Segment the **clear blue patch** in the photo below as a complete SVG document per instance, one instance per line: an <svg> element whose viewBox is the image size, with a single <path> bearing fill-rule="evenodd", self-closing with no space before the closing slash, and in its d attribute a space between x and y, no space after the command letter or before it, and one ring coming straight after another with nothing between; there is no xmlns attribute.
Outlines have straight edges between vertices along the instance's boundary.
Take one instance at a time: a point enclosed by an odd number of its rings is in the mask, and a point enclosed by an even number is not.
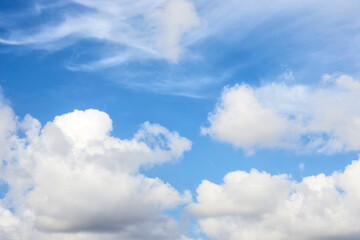
<svg viewBox="0 0 360 240"><path fill-rule="evenodd" d="M15 214L15 208L12 207L8 209L12 214Z"/></svg>
<svg viewBox="0 0 360 240"><path fill-rule="evenodd" d="M3 199L9 190L9 188L8 184L4 183L0 184L0 199Z"/></svg>
<svg viewBox="0 0 360 240"><path fill-rule="evenodd" d="M343 190L342 188L337 186L336 189L339 193L343 195L344 194L345 194L344 188Z"/></svg>
<svg viewBox="0 0 360 240"><path fill-rule="evenodd" d="M34 190L34 186L32 186L27 189L27 193L28 193Z"/></svg>

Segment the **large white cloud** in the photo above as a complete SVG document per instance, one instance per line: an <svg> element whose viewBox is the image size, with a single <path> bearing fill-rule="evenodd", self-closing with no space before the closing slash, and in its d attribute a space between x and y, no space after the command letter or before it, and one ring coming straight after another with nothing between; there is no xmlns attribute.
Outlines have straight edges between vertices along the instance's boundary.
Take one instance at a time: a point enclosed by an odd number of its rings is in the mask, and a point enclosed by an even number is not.
<svg viewBox="0 0 360 240"><path fill-rule="evenodd" d="M139 166L159 164L182 156L184 152L191 148L191 142L178 134L156 124L144 123L133 139L121 139L111 136L112 122L106 113L92 109L81 111L77 110L57 117L42 128L40 122L28 115L23 121L17 122L10 108L3 104L1 111L0 140L8 146L3 152L0 178L9 185L9 191L0 203L0 239L20 239L180 239L181 233L178 222L164 214L165 210L172 209L191 200L191 194L187 191L182 195L168 184L157 178L149 178L139 173ZM26 133L24 137L16 136L15 131Z"/></svg>
<svg viewBox="0 0 360 240"><path fill-rule="evenodd" d="M202 129L203 133L221 141L227 142L251 152L258 147L290 149L300 151L313 151L329 153L356 150L360 150L360 100L360 82L350 76L342 75L337 77L326 75L318 85L291 85L284 83L274 83L255 88L242 84L224 90L220 100L214 112L209 115L210 127Z"/></svg>
<svg viewBox="0 0 360 240"><path fill-rule="evenodd" d="M287 239L359 239L360 235L360 226L358 222L360 215L360 189L358 185L360 173L360 159L347 166L344 172L335 172L329 176L322 174L306 177L300 182L296 182L286 175L271 175L265 172L260 172L254 169L249 172L237 171L229 173L224 177L224 182L220 185L204 180L197 189L197 202L190 204L187 208L198 220L201 231L213 238L220 240L258 239L272 239L276 240Z"/></svg>

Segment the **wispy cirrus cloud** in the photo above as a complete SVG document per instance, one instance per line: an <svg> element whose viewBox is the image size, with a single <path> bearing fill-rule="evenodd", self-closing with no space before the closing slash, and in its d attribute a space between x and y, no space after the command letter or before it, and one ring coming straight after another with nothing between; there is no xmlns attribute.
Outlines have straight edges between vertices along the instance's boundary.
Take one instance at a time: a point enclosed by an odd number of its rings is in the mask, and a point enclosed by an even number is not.
<svg viewBox="0 0 360 240"><path fill-rule="evenodd" d="M58 45L62 45L64 41L70 41L75 42L84 39L91 39L123 48L127 53L131 52L131 54L125 54L127 60L134 58L138 55L142 54L142 57L166 59L172 62L177 62L182 53L183 37L186 33L201 23L192 3L186 0L175 0L150 2L146 1L114 1L76 0L72 1L58 2L58 4L45 2L37 4L36 8L40 14L50 8L60 8L64 11L57 17L60 18L56 23L50 23L44 22L30 31L10 31L8 39L2 38L0 43L15 45L28 45L38 48L43 48L50 44ZM118 65L124 61L117 57L121 52L115 52L115 54L97 62L89 65L87 69L91 69L91 65L105 67L111 66L115 61Z"/></svg>
<svg viewBox="0 0 360 240"><path fill-rule="evenodd" d="M231 31L232 35L226 35L227 39L243 37L263 24L269 22L272 29L275 29L277 34L287 30L292 30L290 24L294 26L301 25L308 25L310 29L304 30L314 33L319 37L326 35L332 35L336 32L331 30L334 25L342 27L338 30L356 30L360 22L356 9L357 1L340 2L312 1L292 2L284 0L278 0L270 3L263 0L238 2L231 0L226 2L202 0L195 2L184 0L163 0L154 2L140 1L135 2L129 1L68 0L64 1L51 1L43 0L34 2L33 9L23 16L20 11L14 15L18 18L33 14L44 14L50 10L56 16L51 19L46 19L32 27L13 29L6 29L6 24L10 25L5 18L2 25L8 32L8 38L1 37L2 43L15 44L26 44L39 45L61 40L67 37L74 37L78 40L90 38L144 51L173 62L178 60L182 51L181 47L188 44L193 44L202 39L209 37L225 38L224 33ZM273 25L275 19L288 19L283 27ZM310 25L316 18L318 26ZM347 37L345 34L337 37ZM200 29L193 30L201 25ZM333 19L328 18L333 15ZM296 18L291 16L295 14Z"/></svg>
<svg viewBox="0 0 360 240"><path fill-rule="evenodd" d="M108 68L114 72L126 72L123 66L136 65L138 70L146 69L148 79L155 79L164 72L169 72L170 78L161 79L159 84L170 83L160 91L168 93L183 92L189 96L200 96L209 86L203 79L217 79L221 74L237 67L236 75L246 74L248 69L254 69L259 77L268 76L273 77L283 66L287 66L304 77L302 81L312 81L325 72L334 72L339 71L353 73L357 71L360 62L359 33L360 20L358 12L359 6L358 1L305 1L297 2L282 0L269 2L264 0L248 1L217 1L163 0L154 2L144 1L121 1L75 0L57 1L40 0L33 2L32 10L22 10L12 15L2 15L0 42L6 45L20 45L29 48L52 50L67 49L72 45L80 48L73 48L73 55L66 60L66 67L73 71L101 71ZM153 92L157 88L153 81L144 81L141 88ZM191 85L187 88L177 87L174 91L174 85L185 85L180 82L189 84L189 79L195 79L199 84ZM140 83L135 79L130 78L123 82L129 86ZM195 65L197 69L188 68L185 72L176 71L186 65ZM200 90L190 92L192 85ZM222 80L214 81L209 85L214 86ZM110 74L112 79L117 80L115 74ZM161 68L155 68L158 64L164 64ZM28 20L30 24L23 24ZM154 69L147 69L151 65Z"/></svg>

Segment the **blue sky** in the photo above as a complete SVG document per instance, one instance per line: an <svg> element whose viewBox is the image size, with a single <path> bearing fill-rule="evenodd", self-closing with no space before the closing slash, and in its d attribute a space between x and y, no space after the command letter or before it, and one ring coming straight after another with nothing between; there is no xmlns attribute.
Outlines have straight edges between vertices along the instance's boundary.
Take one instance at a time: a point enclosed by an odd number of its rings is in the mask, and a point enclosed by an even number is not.
<svg viewBox="0 0 360 240"><path fill-rule="evenodd" d="M360 193L355 187L359 172L358 153L360 149L360 82L359 78L360 52L360 7L358 1L303 1L297 3L285 0L268 1L215 1L161 0L153 2L143 1L55 0L3 0L0 5L0 84L2 91L0 99L0 155L2 159L0 197L0 236L4 239L205 239L292 239L322 239L359 238L360 230L354 219L358 219L360 210L358 204ZM313 221L313 226L304 223Z"/></svg>

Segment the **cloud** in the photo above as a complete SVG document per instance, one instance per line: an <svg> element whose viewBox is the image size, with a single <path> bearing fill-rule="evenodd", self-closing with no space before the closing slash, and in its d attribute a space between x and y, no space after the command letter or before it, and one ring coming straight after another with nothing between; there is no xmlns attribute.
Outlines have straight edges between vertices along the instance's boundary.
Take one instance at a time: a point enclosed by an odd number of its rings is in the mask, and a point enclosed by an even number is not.
<svg viewBox="0 0 360 240"><path fill-rule="evenodd" d="M319 33L321 28L327 34L334 35L333 26L338 26L336 34L341 30L344 34L336 38L346 39L353 46L357 42L356 37L348 38L350 29L356 27L359 21L356 9L358 2L354 0L346 2L310 1L292 2L281 0L269 2L264 0L248 1L240 1L230 0L225 3L217 0L213 1L203 0L194 2L187 0L163 0L152 2L142 0L134 2L129 0L123 1L110 0L105 2L97 0L60 0L54 1L40 0L27 13L17 12L16 17L3 14L5 19L2 25L8 32L8 38L5 34L0 40L3 44L17 45L28 44L40 48L46 48L60 41L64 46L83 39L93 39L112 46L108 51L108 57L103 56L101 61L92 63L87 67L106 67L121 64L124 60L107 65L110 60L121 59L124 55L130 59L139 57L164 58L172 62L177 62L186 46L214 36L227 40L234 37L241 39L255 29L263 24L275 19L286 18L292 25L303 24L309 27L309 31ZM35 12L39 21L35 23L33 28L21 26L21 20L32 17ZM271 25L280 32L287 29ZM10 18L14 22L19 22L17 28L15 23L5 21ZM314 27L313 20L317 20L319 28ZM339 26L339 22L350 23L345 26ZM53 14L49 19L45 14ZM290 20L288 16L297 16ZM196 31L192 31L197 27Z"/></svg>
<svg viewBox="0 0 360 240"><path fill-rule="evenodd" d="M138 172L140 166L150 166L181 158L184 152L191 149L191 141L157 124L144 123L132 139L121 139L111 136L112 121L106 113L93 109L82 111L77 110L57 117L42 127L39 121L28 115L23 121L17 121L9 107L4 104L0 111L4 113L0 127L0 140L8 144L2 155L1 180L9 184L9 190L4 199L0 200L0 239L146 239L178 239L182 237L178 222L166 215L164 211L175 208L190 201L192 195L187 191L181 194L168 184L157 178L149 178ZM21 132L21 138L16 132Z"/></svg>
<svg viewBox="0 0 360 240"><path fill-rule="evenodd" d="M274 83L254 88L244 84L225 89L214 111L208 117L210 127L201 129L203 133L221 141L227 142L251 152L257 148L279 148L300 151L313 151L327 153L332 153L344 151L354 151L360 149L360 109L357 103L360 101L360 82L347 75L335 76L325 75L322 82L316 85L289 85L285 83Z"/></svg>
<svg viewBox="0 0 360 240"><path fill-rule="evenodd" d="M358 239L360 235L360 228L358 222L360 215L360 208L358 204L360 197L360 191L357 185L360 175L360 160L356 160L346 167L344 172L335 172L329 176L322 174L306 177L300 182L296 182L287 175L273 175L253 169L249 173L241 171L230 172L224 178L224 182L220 185L204 180L197 189L197 202L190 204L186 209L198 219L200 230L210 237L220 240L253 239Z"/></svg>
<svg viewBox="0 0 360 240"><path fill-rule="evenodd" d="M174 62L177 61L182 51L179 45L182 36L191 29L195 26L199 25L199 19L193 5L190 2L182 0L172 0L167 2L167 3L163 9L154 11L151 15L151 17L156 23L155 25L157 29L158 35L156 38L156 43L157 47L161 50L166 58Z"/></svg>
<svg viewBox="0 0 360 240"><path fill-rule="evenodd" d="M0 43L14 45L31 45L36 48L55 49L75 43L83 39L92 39L109 46L111 50L104 54L99 61L87 64L69 66L74 70L90 70L118 65L126 61L140 58L147 58L166 59L171 62L177 62L181 56L183 46L182 39L186 33L199 25L199 19L192 3L186 0L164 0L155 2L141 1L117 1L113 0L104 2L96 0L71 0L62 4L46 3L37 6L40 12L60 8L65 14L58 19L58 23L51 23L47 22L29 31L10 31L9 37L0 39Z"/></svg>
<svg viewBox="0 0 360 240"><path fill-rule="evenodd" d="M271 24L273 34L277 34L282 31L291 30L291 28L303 24L308 26L310 31L316 32L317 36L322 33L326 33L331 35L340 33L330 29L335 25L339 26L341 32L346 29L355 29L359 21L357 9L352 8L359 5L358 1L353 0L346 2L332 2L321 0L315 2L310 0L300 1L275 0L271 2L264 0L248 0L242 1L230 0L225 3L219 0L212 1L202 0L197 2L198 13L202 18L206 20L208 27L206 36L210 36L216 34L223 34L230 31L232 34L226 36L227 38L238 37L243 37L263 24ZM290 21L281 25L277 22L270 22L279 19L286 19ZM317 24L313 24L314 19L318 20ZM274 28L279 32L273 33ZM348 36L336 36L339 38ZM345 35L352 33L344 32ZM346 22L349 25L342 25ZM319 29L320 25L324 29ZM305 41L309 39L301 39ZM268 36L261 36L265 38ZM328 17L334 17L331 19Z"/></svg>

